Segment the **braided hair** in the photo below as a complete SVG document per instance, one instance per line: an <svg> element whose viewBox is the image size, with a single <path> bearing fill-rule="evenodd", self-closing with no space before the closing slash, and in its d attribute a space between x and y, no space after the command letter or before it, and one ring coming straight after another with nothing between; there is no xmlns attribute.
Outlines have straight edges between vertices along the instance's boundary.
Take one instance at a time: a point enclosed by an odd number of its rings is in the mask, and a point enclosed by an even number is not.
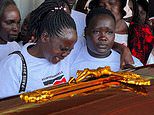
<svg viewBox="0 0 154 115"><path fill-rule="evenodd" d="M16 3L12 0L0 0L0 19L1 19L4 11L7 6L11 5L15 5L16 7Z"/></svg>
<svg viewBox="0 0 154 115"><path fill-rule="evenodd" d="M59 5L64 7L66 4L71 12L71 6L70 6L68 1L66 0L46 0L44 1L48 3L53 2L58 3ZM55 1L56 1L57 2L55 2Z"/></svg>
<svg viewBox="0 0 154 115"><path fill-rule="evenodd" d="M89 11L89 12L86 17L86 27L88 27L90 22L93 18L94 17L100 15L104 15L105 14L111 16L114 20L116 24L116 22L115 18L111 11L103 7L98 7L96 8L95 8Z"/></svg>
<svg viewBox="0 0 154 115"><path fill-rule="evenodd" d="M121 15L123 18L126 14L125 10L124 9L124 8L126 5L127 0L119 0L120 2L120 9ZM100 1L101 0L93 0L89 3L89 7L88 7L91 11L91 9L101 6L99 5Z"/></svg>
<svg viewBox="0 0 154 115"><path fill-rule="evenodd" d="M47 0L41 4L38 8L31 12L30 17L30 19L28 29L28 35L32 35L32 32L38 39L45 30L49 35L51 37L55 36L58 37L62 37L62 33L63 29L67 28L71 28L75 30L76 30L76 26L74 21L68 13L64 10L64 5L66 4L61 4L65 2L58 2L63 0Z"/></svg>

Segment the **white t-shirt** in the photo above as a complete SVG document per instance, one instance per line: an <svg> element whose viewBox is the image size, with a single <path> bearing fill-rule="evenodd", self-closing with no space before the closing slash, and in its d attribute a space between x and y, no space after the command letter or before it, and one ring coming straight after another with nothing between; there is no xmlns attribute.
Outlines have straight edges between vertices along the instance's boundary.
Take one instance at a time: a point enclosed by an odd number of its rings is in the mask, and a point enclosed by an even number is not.
<svg viewBox="0 0 154 115"><path fill-rule="evenodd" d="M120 70L120 54L113 50L110 51L112 52L108 57L104 58L97 58L93 57L88 53L86 45L85 44L82 48L82 49L79 54L76 58L75 61L71 64L71 68L70 75L76 78L77 77L76 74L77 70L84 70L86 68L93 69L97 69L99 67L111 66L110 67L112 71L116 71L115 72ZM141 66L143 65L137 58L133 57L135 63L134 66Z"/></svg>
<svg viewBox="0 0 154 115"><path fill-rule="evenodd" d="M86 20L86 14L83 13L75 10L72 10L71 12L71 16L74 20L76 24L78 37L83 36L85 27L86 25L85 18Z"/></svg>
<svg viewBox="0 0 154 115"><path fill-rule="evenodd" d="M128 36L128 34L119 34L115 33L115 40L114 41L116 42L124 45L127 46Z"/></svg>
<svg viewBox="0 0 154 115"><path fill-rule="evenodd" d="M71 67L71 76L77 77L76 74L77 70L84 70L86 68L93 69L97 69L99 67L110 66L112 71L118 71L120 68L120 54L119 54L116 52L112 50L111 49L112 53L110 54L111 55L105 58L97 58L93 57L88 53L87 48L88 47L84 46L78 56L74 62Z"/></svg>
<svg viewBox="0 0 154 115"><path fill-rule="evenodd" d="M42 88L50 86L57 84L63 83L68 81L70 77L69 72L69 65L68 61L69 61L67 57L59 63L55 64L50 63L49 61L43 58L37 58L31 55L27 52L27 46L31 45L30 44L26 44L21 51L26 61L28 72L28 76L27 80L26 91L24 92L27 92ZM22 77L22 63L21 59L18 54L14 54L9 56L5 60L1 61L0 66L1 64L0 73L1 73L0 80L0 89L1 87L0 94L0 98L2 98L14 95L18 95Z"/></svg>
<svg viewBox="0 0 154 115"><path fill-rule="evenodd" d="M7 42L7 44L0 44L0 61L4 58L6 57L11 53L15 51L17 51L21 49L20 45L16 42L14 41L12 42Z"/></svg>
<svg viewBox="0 0 154 115"><path fill-rule="evenodd" d="M154 51L154 47L153 50L151 52L147 61L147 65L150 64L154 64L154 57L153 53Z"/></svg>

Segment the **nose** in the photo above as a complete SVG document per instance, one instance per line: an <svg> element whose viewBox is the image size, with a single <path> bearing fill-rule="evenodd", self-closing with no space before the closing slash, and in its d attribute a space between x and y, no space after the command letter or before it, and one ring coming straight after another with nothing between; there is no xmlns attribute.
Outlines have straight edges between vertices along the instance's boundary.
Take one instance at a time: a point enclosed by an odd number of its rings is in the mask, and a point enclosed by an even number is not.
<svg viewBox="0 0 154 115"><path fill-rule="evenodd" d="M105 32L101 32L100 37L97 39L100 41L104 40L102 41L107 40L106 33Z"/></svg>
<svg viewBox="0 0 154 115"><path fill-rule="evenodd" d="M12 25L12 29L14 32L18 32L19 30L19 24L14 24Z"/></svg>

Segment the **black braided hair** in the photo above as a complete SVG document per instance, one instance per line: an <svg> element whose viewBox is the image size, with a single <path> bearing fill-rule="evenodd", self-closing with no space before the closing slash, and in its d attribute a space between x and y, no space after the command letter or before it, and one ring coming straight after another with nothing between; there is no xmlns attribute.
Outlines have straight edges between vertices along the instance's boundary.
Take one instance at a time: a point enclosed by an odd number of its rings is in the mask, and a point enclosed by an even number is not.
<svg viewBox="0 0 154 115"><path fill-rule="evenodd" d="M121 17L123 17L127 14L126 13L124 9L125 5L126 7L127 0L119 0L120 2L120 7ZM101 6L99 5L100 1L100 0L92 0L89 4L89 8L91 11L91 9Z"/></svg>
<svg viewBox="0 0 154 115"><path fill-rule="evenodd" d="M10 5L15 5L16 7L16 3L12 0L0 0L0 20L6 7Z"/></svg>
<svg viewBox="0 0 154 115"><path fill-rule="evenodd" d="M68 14L63 10L55 10L57 11L50 12L46 15L41 23L42 24L44 25L42 26L41 24L41 26L38 31L38 36L39 38L41 34L45 29L49 35L49 36L53 37L51 36L63 37L62 31L66 28L69 28L67 29L71 28L75 30L76 30L76 26L74 21L69 14Z"/></svg>
<svg viewBox="0 0 154 115"><path fill-rule="evenodd" d="M96 8L95 8L89 11L89 12L86 17L86 27L88 27L90 22L93 18L94 17L100 15L104 15L105 14L111 16L114 20L116 24L116 22L115 18L111 11L103 7L98 7Z"/></svg>
<svg viewBox="0 0 154 115"><path fill-rule="evenodd" d="M30 17L30 19L28 29L28 35L32 35L32 32L38 39L45 30L49 35L50 37L55 36L60 37L62 33L62 30L66 28L71 28L75 30L76 30L76 26L74 21L69 14L64 11L64 8L63 10L65 4L59 4L65 2L58 2L63 0L47 0L41 4L38 8L31 12Z"/></svg>
<svg viewBox="0 0 154 115"><path fill-rule="evenodd" d="M59 2L59 5L64 6L65 6L65 3L67 5L70 11L71 11L71 6L70 6L68 1L66 0L56 0L58 4ZM46 0L44 1L48 1L50 3L52 1L54 2L54 0Z"/></svg>

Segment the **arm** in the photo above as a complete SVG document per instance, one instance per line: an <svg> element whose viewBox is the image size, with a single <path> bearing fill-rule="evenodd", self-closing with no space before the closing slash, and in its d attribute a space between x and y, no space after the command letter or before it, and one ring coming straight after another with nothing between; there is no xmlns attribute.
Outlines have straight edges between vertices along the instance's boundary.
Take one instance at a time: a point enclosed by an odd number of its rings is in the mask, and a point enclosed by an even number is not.
<svg viewBox="0 0 154 115"><path fill-rule="evenodd" d="M122 69L124 66L124 65L129 64L134 64L134 62L130 51L129 48L123 45L116 42L115 41L112 49L116 51L121 54L121 61L120 64Z"/></svg>

